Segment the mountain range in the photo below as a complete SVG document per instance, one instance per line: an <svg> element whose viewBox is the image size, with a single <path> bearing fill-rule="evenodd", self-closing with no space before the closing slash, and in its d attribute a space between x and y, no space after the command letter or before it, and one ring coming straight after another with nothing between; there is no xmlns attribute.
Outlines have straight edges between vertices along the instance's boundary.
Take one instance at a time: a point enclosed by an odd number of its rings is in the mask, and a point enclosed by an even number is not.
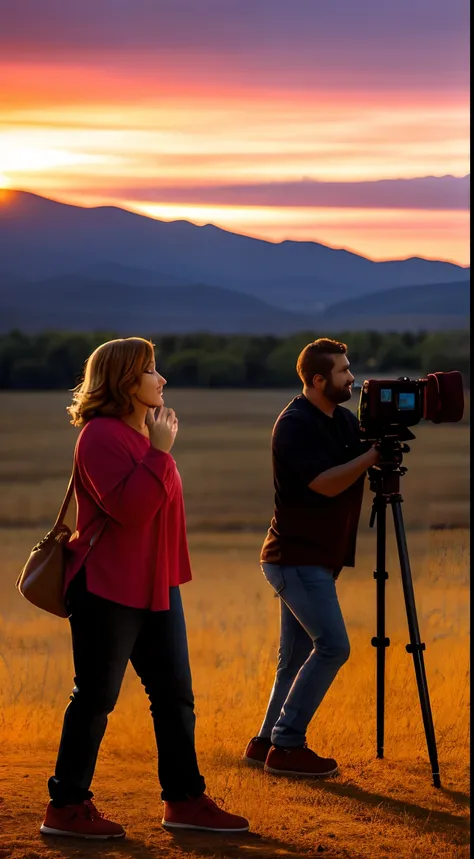
<svg viewBox="0 0 474 859"><path fill-rule="evenodd" d="M470 269L447 262L417 258L376 262L346 250L336 249L314 242L285 241L276 243L234 234L211 225L199 227L185 221L165 222L111 207L86 208L52 201L24 191L8 192L0 206L0 265L1 315L0 331L16 327L32 332L50 328L74 330L108 329L123 333L177 333L202 330L226 333L266 333L283 334L312 329L330 331L368 327L383 330L407 330L468 327Z"/></svg>

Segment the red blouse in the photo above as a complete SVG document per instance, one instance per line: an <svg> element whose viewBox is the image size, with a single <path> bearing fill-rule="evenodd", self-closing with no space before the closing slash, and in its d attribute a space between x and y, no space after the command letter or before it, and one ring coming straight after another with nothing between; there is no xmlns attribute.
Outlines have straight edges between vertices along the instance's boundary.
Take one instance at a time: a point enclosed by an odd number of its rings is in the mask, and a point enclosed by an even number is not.
<svg viewBox="0 0 474 859"><path fill-rule="evenodd" d="M97 417L90 420L81 431L75 449L75 494L77 506L76 532L71 537L68 548L64 591L86 560L87 587L90 592L123 605L156 611L169 609L169 588L192 580L187 542L181 477L171 454L154 449L147 438L117 417Z"/></svg>

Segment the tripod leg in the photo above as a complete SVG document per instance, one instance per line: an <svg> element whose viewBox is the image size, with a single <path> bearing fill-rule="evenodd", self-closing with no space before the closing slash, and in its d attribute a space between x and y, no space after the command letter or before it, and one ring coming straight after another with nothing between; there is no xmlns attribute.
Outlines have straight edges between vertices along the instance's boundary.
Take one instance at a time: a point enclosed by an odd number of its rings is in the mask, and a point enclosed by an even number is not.
<svg viewBox="0 0 474 859"><path fill-rule="evenodd" d="M385 585L388 575L385 569L386 561L386 500L382 494L377 494L373 502L373 511L376 515L377 534L376 547L376 569L373 574L377 583L376 590L376 637L372 638L371 645L377 648L376 663L376 730L377 758L384 758L384 715L385 693L385 650L391 642L385 636Z"/></svg>
<svg viewBox="0 0 474 859"><path fill-rule="evenodd" d="M434 787L441 787L435 734L423 655L425 644L421 643L415 601L413 585L400 500L392 500L393 517L399 557L410 639L410 643L406 648L407 652L413 655L414 664L422 715L433 778Z"/></svg>

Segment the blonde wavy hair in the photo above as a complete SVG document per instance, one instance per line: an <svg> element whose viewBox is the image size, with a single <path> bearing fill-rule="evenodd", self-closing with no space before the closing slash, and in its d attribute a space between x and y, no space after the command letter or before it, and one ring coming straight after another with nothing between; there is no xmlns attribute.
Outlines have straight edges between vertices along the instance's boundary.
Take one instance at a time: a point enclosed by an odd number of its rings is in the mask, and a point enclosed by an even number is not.
<svg viewBox="0 0 474 859"><path fill-rule="evenodd" d="M121 417L134 412L130 392L134 385L140 384L142 374L155 359L154 345L151 341L136 337L108 341L97 347L87 360L85 364L83 381L74 389L72 403L67 409L73 425L79 428L96 416L106 416Z"/></svg>

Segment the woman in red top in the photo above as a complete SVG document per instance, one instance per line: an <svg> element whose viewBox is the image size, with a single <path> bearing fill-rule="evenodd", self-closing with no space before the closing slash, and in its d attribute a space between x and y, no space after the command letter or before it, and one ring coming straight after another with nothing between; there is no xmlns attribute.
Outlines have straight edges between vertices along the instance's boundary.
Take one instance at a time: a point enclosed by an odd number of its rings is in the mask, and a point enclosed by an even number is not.
<svg viewBox="0 0 474 859"><path fill-rule="evenodd" d="M72 425L82 427L75 450L75 491L77 506L77 527L68 545L69 553L65 582L65 599L70 615L75 673L74 686L65 715L55 773L47 782L51 798L41 832L95 838L125 837L123 828L96 812L90 787L109 712L113 711L129 659L138 675L150 700L158 753L158 772L164 804L163 826L228 831L248 831L248 821L224 811L205 795L205 782L198 769L194 741L195 713L185 624L179 586L191 579L181 480L171 451L179 426L174 410L163 407L163 388L167 381L156 370L153 344L138 337L104 343L87 360L83 382L76 389L70 411Z"/></svg>

